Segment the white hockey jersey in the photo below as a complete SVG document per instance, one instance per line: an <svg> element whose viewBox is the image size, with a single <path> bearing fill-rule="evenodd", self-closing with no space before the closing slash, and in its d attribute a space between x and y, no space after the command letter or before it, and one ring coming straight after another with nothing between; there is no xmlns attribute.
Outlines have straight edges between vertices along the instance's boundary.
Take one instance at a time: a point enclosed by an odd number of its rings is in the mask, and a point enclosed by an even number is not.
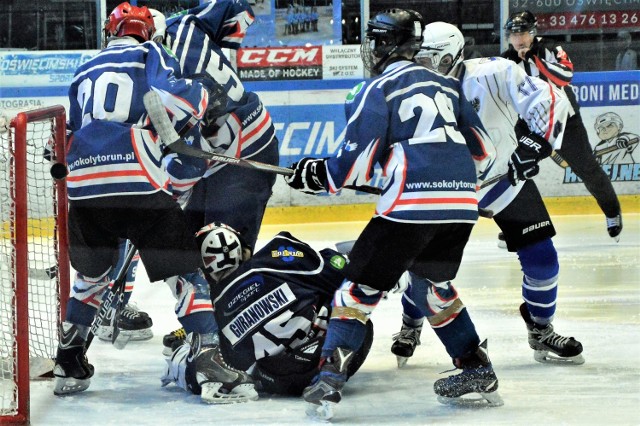
<svg viewBox="0 0 640 426"><path fill-rule="evenodd" d="M517 142L514 127L519 117L525 120L530 130L543 137L556 149L555 143L561 140L562 133L569 109L569 101L561 90L536 77L530 77L515 63L506 59L493 57L468 60L464 62L458 77L462 83L463 93L473 106L494 143L497 153L496 161L487 178L507 173L509 158L517 146ZM523 181L513 187L506 178L479 191L479 206L499 213L513 200L523 186Z"/></svg>

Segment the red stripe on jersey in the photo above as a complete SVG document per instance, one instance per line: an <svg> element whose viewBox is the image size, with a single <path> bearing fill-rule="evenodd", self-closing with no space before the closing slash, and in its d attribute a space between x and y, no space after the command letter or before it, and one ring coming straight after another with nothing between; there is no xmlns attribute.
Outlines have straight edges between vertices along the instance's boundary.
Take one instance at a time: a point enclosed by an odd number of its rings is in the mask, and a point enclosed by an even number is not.
<svg viewBox="0 0 640 426"><path fill-rule="evenodd" d="M93 173L80 176L70 176L65 179L68 181L75 182L79 182L98 178L113 177L136 176L147 176L143 171L123 171L114 171Z"/></svg>
<svg viewBox="0 0 640 426"><path fill-rule="evenodd" d="M260 132L264 129L264 127L268 125L271 119L269 112L267 111L264 118L259 124L259 125L254 128L254 130L247 134L241 133L240 144L241 145L246 141L250 139L255 135Z"/></svg>
<svg viewBox="0 0 640 426"><path fill-rule="evenodd" d="M534 60L537 67L541 74L546 78L557 86L562 87L567 85L571 82L561 79L550 72L546 64L541 59L534 55Z"/></svg>
<svg viewBox="0 0 640 426"><path fill-rule="evenodd" d="M416 204L477 204L477 198L456 198L448 197L446 198L420 198L402 199L398 200L397 204L403 205Z"/></svg>
<svg viewBox="0 0 640 426"><path fill-rule="evenodd" d="M555 108L556 98L555 93L552 87L550 85L549 88L551 95L552 100L550 105L549 112L549 123L548 130L545 135L545 139L549 140L549 139L553 133L553 128L555 124Z"/></svg>

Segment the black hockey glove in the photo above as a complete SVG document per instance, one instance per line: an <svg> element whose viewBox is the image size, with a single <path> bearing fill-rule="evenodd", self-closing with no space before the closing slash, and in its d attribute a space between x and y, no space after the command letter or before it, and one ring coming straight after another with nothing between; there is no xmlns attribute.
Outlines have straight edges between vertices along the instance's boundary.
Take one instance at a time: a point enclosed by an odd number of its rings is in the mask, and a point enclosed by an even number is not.
<svg viewBox="0 0 640 426"><path fill-rule="evenodd" d="M207 128L215 125L216 120L227 112L227 106L229 99L224 87L207 74L195 74L191 76L191 79L200 83L207 90L209 101L202 120L204 127Z"/></svg>
<svg viewBox="0 0 640 426"><path fill-rule="evenodd" d="M518 139L518 146L511 156L508 166L509 167L508 174L509 179L512 185L517 185L519 181L531 179L539 173L539 167L538 163L543 159L550 156L552 148L548 141L535 133L529 132L530 133L520 135Z"/></svg>
<svg viewBox="0 0 640 426"><path fill-rule="evenodd" d="M293 175L285 177L286 182L293 188L308 194L318 194L326 191L325 184L327 179L326 168L326 159L317 159L306 157L289 167L294 171Z"/></svg>

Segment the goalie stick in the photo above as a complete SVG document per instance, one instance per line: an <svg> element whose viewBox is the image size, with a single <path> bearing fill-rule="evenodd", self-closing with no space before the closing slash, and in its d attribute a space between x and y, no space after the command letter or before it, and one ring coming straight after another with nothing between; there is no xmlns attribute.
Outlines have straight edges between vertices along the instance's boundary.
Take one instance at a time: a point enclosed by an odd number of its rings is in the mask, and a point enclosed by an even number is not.
<svg viewBox="0 0 640 426"><path fill-rule="evenodd" d="M120 335L118 327L118 323L120 315L124 302L124 293L126 282L127 272L136 252L136 248L129 240L123 263L115 278L111 281L102 298L102 302L100 308L92 325L85 346L88 349L99 327L108 325L113 327L111 343L118 349L123 349L131 337L127 335Z"/></svg>
<svg viewBox="0 0 640 426"><path fill-rule="evenodd" d="M181 136L175 129L168 115L160 97L155 91L151 90L143 96L143 101L150 119L158 134L166 146L174 152L198 158L220 162L241 167L250 168L278 174L285 176L293 176L293 169L273 165L256 161L219 154L205 151L187 144ZM344 186L346 188L373 194L380 194L380 189L369 186Z"/></svg>

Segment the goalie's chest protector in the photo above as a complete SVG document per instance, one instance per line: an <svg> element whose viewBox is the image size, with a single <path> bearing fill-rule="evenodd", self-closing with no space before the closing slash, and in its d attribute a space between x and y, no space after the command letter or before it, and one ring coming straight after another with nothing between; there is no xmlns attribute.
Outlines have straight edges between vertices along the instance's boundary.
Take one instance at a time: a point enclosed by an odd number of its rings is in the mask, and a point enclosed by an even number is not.
<svg viewBox="0 0 640 426"><path fill-rule="evenodd" d="M279 354L297 340L302 341L308 334L319 308L330 303L331 298L343 279L341 271L347 261L337 252L327 249L319 252L285 232L281 232L269 242L248 261L212 291L216 319L220 328L221 343L225 360L235 368L246 370L258 359Z"/></svg>

